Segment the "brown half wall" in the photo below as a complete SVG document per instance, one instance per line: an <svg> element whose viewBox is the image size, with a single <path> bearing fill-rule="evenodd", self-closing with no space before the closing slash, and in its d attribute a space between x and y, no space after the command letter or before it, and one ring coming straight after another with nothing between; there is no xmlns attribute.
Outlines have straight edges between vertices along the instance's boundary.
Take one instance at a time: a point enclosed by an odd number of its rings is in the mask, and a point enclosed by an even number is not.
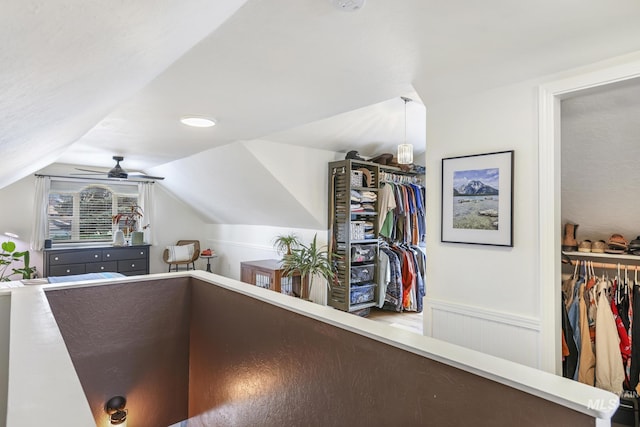
<svg viewBox="0 0 640 427"><path fill-rule="evenodd" d="M126 396L129 413L127 425L133 427L153 427L166 426L186 419L188 403L190 286L188 277L181 278L72 288L50 291L46 294L98 426L108 426L104 405L109 398L118 395Z"/></svg>
<svg viewBox="0 0 640 427"><path fill-rule="evenodd" d="M129 427L167 426L189 418L189 426L466 426L572 426L595 425L594 420L586 415L475 375L199 280L188 277L48 291L47 295L98 425L106 427L105 400L120 393L128 398Z"/></svg>
<svg viewBox="0 0 640 427"><path fill-rule="evenodd" d="M595 420L583 414L478 376L239 294L194 279L192 306L190 351L191 355L189 416L195 421L191 426L475 426L582 426L595 425Z"/></svg>

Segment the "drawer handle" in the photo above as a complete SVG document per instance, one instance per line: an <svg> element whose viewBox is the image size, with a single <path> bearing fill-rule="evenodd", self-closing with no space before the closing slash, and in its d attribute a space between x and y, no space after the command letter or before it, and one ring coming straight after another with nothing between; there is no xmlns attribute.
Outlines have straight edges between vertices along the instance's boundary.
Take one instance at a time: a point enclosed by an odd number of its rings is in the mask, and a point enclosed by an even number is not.
<svg viewBox="0 0 640 427"><path fill-rule="evenodd" d="M142 251L141 250L140 255L144 255L144 251Z"/></svg>
<svg viewBox="0 0 640 427"><path fill-rule="evenodd" d="M95 253L94 258L98 258L98 256L100 255L96 254Z"/></svg>
<svg viewBox="0 0 640 427"><path fill-rule="evenodd" d="M60 259L58 257L54 257L54 261L55 259L56 261Z"/></svg>
<svg viewBox="0 0 640 427"><path fill-rule="evenodd" d="M70 273L70 269L67 269L66 272L69 273Z"/></svg>
<svg viewBox="0 0 640 427"><path fill-rule="evenodd" d="M104 266L101 266L101 270L104 270Z"/></svg>
<svg viewBox="0 0 640 427"><path fill-rule="evenodd" d="M110 257L110 254L105 255L108 257Z"/></svg>
<svg viewBox="0 0 640 427"><path fill-rule="evenodd" d="M131 267L135 267L135 264L131 264Z"/></svg>

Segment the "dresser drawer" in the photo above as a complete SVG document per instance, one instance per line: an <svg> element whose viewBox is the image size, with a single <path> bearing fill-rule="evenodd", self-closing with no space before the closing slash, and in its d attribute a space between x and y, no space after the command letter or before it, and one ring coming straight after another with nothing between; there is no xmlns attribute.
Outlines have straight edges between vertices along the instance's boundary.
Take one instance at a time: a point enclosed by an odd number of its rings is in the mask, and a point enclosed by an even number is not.
<svg viewBox="0 0 640 427"><path fill-rule="evenodd" d="M118 268L117 272L123 273L138 270L146 270L146 263L144 259L138 260L122 260L117 262Z"/></svg>
<svg viewBox="0 0 640 427"><path fill-rule="evenodd" d="M147 257L148 252L148 248L143 247L141 248L136 248L114 249L106 249L102 251L102 261L114 261L134 259L143 259Z"/></svg>
<svg viewBox="0 0 640 427"><path fill-rule="evenodd" d="M63 264L70 264L83 263L102 260L102 250L97 249L95 250L82 250L53 252L48 254L48 259L51 266Z"/></svg>
<svg viewBox="0 0 640 427"><path fill-rule="evenodd" d="M112 272L117 272L118 264L116 261L110 262L86 263L86 273Z"/></svg>
<svg viewBox="0 0 640 427"><path fill-rule="evenodd" d="M86 273L85 264L71 264L67 265L51 265L49 275L52 276L65 276L69 275L82 274Z"/></svg>

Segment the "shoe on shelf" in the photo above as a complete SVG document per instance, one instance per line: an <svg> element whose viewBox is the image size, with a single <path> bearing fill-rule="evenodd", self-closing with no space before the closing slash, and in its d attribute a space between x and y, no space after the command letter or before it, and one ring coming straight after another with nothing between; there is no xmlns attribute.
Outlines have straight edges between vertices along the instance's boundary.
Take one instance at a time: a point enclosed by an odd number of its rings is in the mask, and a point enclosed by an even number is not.
<svg viewBox="0 0 640 427"><path fill-rule="evenodd" d="M592 242L589 240L585 240L579 243L578 250L580 252L588 253L592 252Z"/></svg>
<svg viewBox="0 0 640 427"><path fill-rule="evenodd" d="M604 253L607 248L607 243L603 240L599 240L597 241L592 243L591 250L592 253Z"/></svg>
<svg viewBox="0 0 640 427"><path fill-rule="evenodd" d="M578 251L578 244L576 238L576 232L579 225L571 223L566 223L564 227L564 234L562 244L562 250L571 252L572 251Z"/></svg>

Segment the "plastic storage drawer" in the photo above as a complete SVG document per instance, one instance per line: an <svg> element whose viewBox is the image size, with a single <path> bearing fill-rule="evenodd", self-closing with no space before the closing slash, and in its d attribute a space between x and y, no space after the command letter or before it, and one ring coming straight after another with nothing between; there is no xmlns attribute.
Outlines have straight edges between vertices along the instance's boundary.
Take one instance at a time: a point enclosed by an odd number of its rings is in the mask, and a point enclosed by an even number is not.
<svg viewBox="0 0 640 427"><path fill-rule="evenodd" d="M353 305L365 303L369 302L374 300L375 284L371 283L357 286L352 286L350 292L350 303Z"/></svg>
<svg viewBox="0 0 640 427"><path fill-rule="evenodd" d="M375 260L377 251L377 245L353 245L351 248L351 262L372 262Z"/></svg>
<svg viewBox="0 0 640 427"><path fill-rule="evenodd" d="M350 272L350 279L352 283L367 282L372 281L374 278L375 265L371 264L366 265L358 266L352 266Z"/></svg>

